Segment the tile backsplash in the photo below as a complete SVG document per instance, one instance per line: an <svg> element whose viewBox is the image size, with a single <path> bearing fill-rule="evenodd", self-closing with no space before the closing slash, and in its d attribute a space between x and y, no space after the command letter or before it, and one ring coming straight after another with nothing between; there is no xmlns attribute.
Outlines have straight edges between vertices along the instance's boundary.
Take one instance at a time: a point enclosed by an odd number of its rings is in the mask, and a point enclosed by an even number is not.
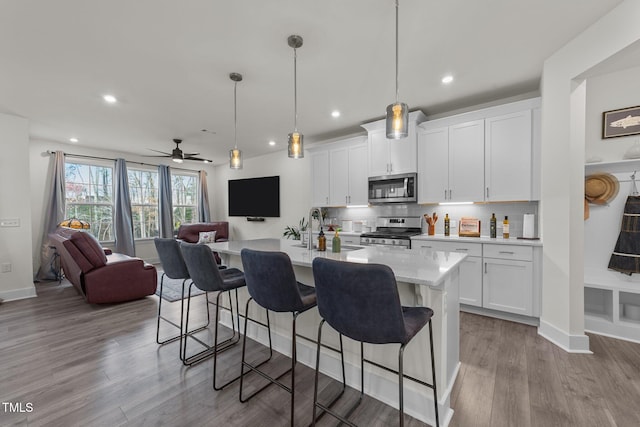
<svg viewBox="0 0 640 427"><path fill-rule="evenodd" d="M457 222L462 217L473 217L481 220L481 233L484 237L489 235L490 219L493 212L497 219L497 235L502 236L502 225L505 215L509 216L510 234L512 238L521 237L523 230L523 220L524 214L535 214L535 236L539 236L538 227L539 216L538 211L538 201L535 202L483 203L468 205L429 205L407 204L389 204L369 207L355 208L328 208L327 218L334 218L339 220L365 221L375 229L375 221L377 217L394 216L410 216L421 217L422 231L427 233L427 225L423 218L423 214L431 215L435 212L438 216L435 229L435 234L444 234L444 216L448 213L451 220L451 235L457 235Z"/></svg>

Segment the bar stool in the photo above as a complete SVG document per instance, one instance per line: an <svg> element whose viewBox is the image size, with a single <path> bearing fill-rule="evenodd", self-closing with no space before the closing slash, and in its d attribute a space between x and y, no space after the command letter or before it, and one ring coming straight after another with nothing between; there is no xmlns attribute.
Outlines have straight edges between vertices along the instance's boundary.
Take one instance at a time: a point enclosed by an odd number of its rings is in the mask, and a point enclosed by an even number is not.
<svg viewBox="0 0 640 427"><path fill-rule="evenodd" d="M189 317L189 311L191 299L191 290L193 285L206 292L206 299L208 304L216 305L215 318L214 343L209 345L191 333L185 333L183 347L181 342L182 350L181 359L185 365L191 366L213 356L214 360L213 369L213 386L214 390L220 390L238 379L239 375L220 386L216 385L217 354L238 343L240 336L240 319L237 289L245 285L244 273L235 268L219 269L211 249L206 245L181 242L180 249L192 281L189 287L185 327L188 331ZM223 293L228 293L231 315L232 335L219 343L218 339L220 299ZM205 349L187 358L187 344L189 337L202 345ZM234 322L233 304L231 296L231 290L235 291L237 324L238 328L237 332ZM215 303L209 300L208 292L217 292Z"/></svg>
<svg viewBox="0 0 640 427"><path fill-rule="evenodd" d="M242 362L239 397L241 402L246 402L271 384L275 384L291 394L291 405L290 414L292 427L294 423L295 385L295 367L297 362L296 343L296 322L298 315L316 306L316 297L314 288L297 282L289 256L285 253L242 249L241 255L245 278L250 297L246 304L246 313L248 313L249 303L253 300L260 306L266 309L270 357L257 365L252 365L245 361L247 321L245 324L242 355ZM292 336L291 367L275 379L257 368L270 359L272 354L272 346L269 319L269 312L292 312ZM268 384L257 390L247 397L243 399L243 381L245 373L245 367L268 380ZM279 379L291 371L291 385L287 386Z"/></svg>
<svg viewBox="0 0 640 427"><path fill-rule="evenodd" d="M364 393L364 362L398 374L399 386L399 425L404 427L403 379L407 378L433 390L436 426L439 426L439 421L432 330L431 320L434 313L429 307L405 307L401 306L394 274L388 266L377 264L364 264L338 261L322 258L315 258L312 264L319 312L322 318L318 330L316 369L314 390L313 425L316 421L316 409L318 408L351 426L355 425L347 419L360 402ZM333 411L329 407L318 402L318 378L322 327L325 321L340 334L360 342L361 360L361 385L360 400L343 416ZM403 356L404 348L417 333L428 323L429 332L432 378L432 385L403 374ZM364 359L363 346L364 342L372 344L398 343L400 346L398 355L399 367L398 372L369 360Z"/></svg>
<svg viewBox="0 0 640 427"><path fill-rule="evenodd" d="M184 309L184 298L181 298L180 325L162 315L162 297L164 280L165 276L171 279L182 280L182 296L184 296L185 284L190 278L189 273L181 252L179 242L171 238L155 238L154 241L159 258L163 268L163 273L161 277L157 321L156 343L163 345L181 339L183 331ZM161 341L159 335L161 319L180 330L179 334ZM209 325L210 321L209 311L207 309L207 323L191 331L193 333L203 330Z"/></svg>

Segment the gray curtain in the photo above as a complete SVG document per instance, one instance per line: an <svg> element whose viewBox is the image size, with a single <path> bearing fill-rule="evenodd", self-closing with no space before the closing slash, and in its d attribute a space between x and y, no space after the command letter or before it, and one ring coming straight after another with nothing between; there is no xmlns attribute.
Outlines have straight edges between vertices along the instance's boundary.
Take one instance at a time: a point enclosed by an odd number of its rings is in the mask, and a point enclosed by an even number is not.
<svg viewBox="0 0 640 427"><path fill-rule="evenodd" d="M199 222L210 222L210 210L209 205L208 190L206 178L206 173L203 169L199 171L198 192L198 216Z"/></svg>
<svg viewBox="0 0 640 427"><path fill-rule="evenodd" d="M158 165L159 185L159 234L161 238L172 238L174 234L172 207L172 189L170 168L165 165Z"/></svg>
<svg viewBox="0 0 640 427"><path fill-rule="evenodd" d="M58 224L64 220L65 212L65 181L64 177L65 167L65 156L63 151L55 151L51 157L50 166L48 197L45 213L43 232L41 242L40 266L36 276L36 280L58 280L57 274L58 272L53 256L55 251L51 248L48 235L56 230Z"/></svg>
<svg viewBox="0 0 640 427"><path fill-rule="evenodd" d="M135 250L133 226L131 202L128 181L128 176L126 164L126 160L121 158L115 159L115 172L114 177L115 185L114 216L113 221L114 225L115 245L115 252L122 253L131 256L135 256Z"/></svg>

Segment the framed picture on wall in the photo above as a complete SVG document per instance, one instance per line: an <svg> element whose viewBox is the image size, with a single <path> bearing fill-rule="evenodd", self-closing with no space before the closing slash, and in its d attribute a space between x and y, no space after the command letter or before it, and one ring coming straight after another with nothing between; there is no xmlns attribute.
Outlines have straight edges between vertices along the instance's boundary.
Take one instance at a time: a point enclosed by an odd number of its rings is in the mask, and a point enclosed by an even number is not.
<svg viewBox="0 0 640 427"><path fill-rule="evenodd" d="M640 106L631 107L603 112L603 124L602 139L640 134Z"/></svg>

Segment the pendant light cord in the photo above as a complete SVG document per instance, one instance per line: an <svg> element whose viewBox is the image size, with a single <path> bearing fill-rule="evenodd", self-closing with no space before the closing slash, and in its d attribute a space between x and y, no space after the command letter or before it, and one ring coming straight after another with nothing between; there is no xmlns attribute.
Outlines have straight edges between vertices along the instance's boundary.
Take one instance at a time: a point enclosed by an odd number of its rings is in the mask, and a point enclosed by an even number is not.
<svg viewBox="0 0 640 427"><path fill-rule="evenodd" d="M237 81L235 81L234 84L234 149L237 149Z"/></svg>
<svg viewBox="0 0 640 427"><path fill-rule="evenodd" d="M399 19L398 20L399 10L399 0L396 0L395 5L396 3L396 23L395 21L396 29L395 39L396 57L395 69L396 77L396 103L398 103L399 95L399 88L398 67L399 60L398 51L398 37L399 39L398 33L399 35L398 29L399 23L398 25Z"/></svg>
<svg viewBox="0 0 640 427"><path fill-rule="evenodd" d="M297 132L297 50L294 46L294 101L294 132Z"/></svg>

